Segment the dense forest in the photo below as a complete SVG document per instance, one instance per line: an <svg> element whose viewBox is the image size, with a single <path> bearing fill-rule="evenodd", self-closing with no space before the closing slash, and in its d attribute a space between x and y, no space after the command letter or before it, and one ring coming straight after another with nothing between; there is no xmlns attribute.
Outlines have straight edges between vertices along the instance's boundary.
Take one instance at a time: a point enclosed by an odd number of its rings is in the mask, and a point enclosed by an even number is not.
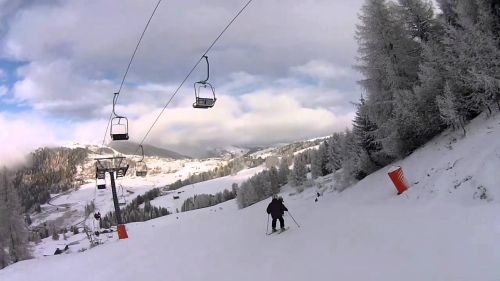
<svg viewBox="0 0 500 281"><path fill-rule="evenodd" d="M28 164L17 171L13 182L15 187L18 192L22 205L26 211L33 209L40 211L40 205L46 203L50 198L50 193L58 193L66 191L78 185L78 180L83 180L77 178L77 168L83 164L88 155L88 150L83 148L77 148L73 149L67 148L40 148L30 154Z"/></svg>

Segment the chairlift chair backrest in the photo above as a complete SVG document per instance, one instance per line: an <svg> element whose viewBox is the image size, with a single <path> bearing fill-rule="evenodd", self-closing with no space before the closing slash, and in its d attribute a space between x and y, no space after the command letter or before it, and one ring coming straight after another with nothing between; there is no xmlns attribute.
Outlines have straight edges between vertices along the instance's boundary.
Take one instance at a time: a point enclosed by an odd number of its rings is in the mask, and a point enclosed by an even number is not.
<svg viewBox="0 0 500 281"><path fill-rule="evenodd" d="M126 117L118 116L114 116L111 121L111 125L110 134L113 141L122 140L127 140L129 139L128 130L128 120Z"/></svg>
<svg viewBox="0 0 500 281"><path fill-rule="evenodd" d="M106 189L106 183L104 179L96 179L96 183L97 189L101 190Z"/></svg>
<svg viewBox="0 0 500 281"><path fill-rule="evenodd" d="M195 93L195 97L196 99L194 104L193 102L193 107L196 108L200 108L205 109L212 108L216 102L215 91L213 87L210 83L201 81L194 83ZM200 94L202 92L202 88L205 89L209 88L208 89L211 95L211 97L201 97Z"/></svg>

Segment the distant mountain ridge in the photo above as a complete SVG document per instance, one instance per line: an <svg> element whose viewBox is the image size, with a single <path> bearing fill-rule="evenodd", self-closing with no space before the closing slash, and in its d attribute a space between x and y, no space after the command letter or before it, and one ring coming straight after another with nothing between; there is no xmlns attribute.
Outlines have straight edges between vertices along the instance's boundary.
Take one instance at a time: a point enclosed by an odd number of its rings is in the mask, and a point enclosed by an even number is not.
<svg viewBox="0 0 500 281"><path fill-rule="evenodd" d="M145 156L156 156L161 158L182 159L191 159L191 157L166 149L157 147L151 145L143 144L144 152ZM112 142L108 145L115 150L123 154L134 155L140 155L141 151L140 150L136 152L138 145L137 143L129 141L121 141L119 142Z"/></svg>

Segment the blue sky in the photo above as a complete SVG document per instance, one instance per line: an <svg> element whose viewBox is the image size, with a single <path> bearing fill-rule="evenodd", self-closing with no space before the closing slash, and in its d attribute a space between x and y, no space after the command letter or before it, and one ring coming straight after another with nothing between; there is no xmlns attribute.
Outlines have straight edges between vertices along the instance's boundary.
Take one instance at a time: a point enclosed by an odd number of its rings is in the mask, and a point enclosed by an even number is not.
<svg viewBox="0 0 500 281"><path fill-rule="evenodd" d="M360 76L353 68L357 47L354 38L355 25L362 0L349 1L333 0L293 0L289 1L254 1L209 53L211 70L210 81L216 88L218 102L212 110L198 111L191 107L194 98L192 83L205 77L205 65L200 65L177 95L145 142L189 154L199 152L201 148L234 145L249 146L270 144L327 135L349 127L354 111L351 101L356 101L362 93L356 82ZM67 142L100 143L111 108L112 94L116 91L133 49L156 0L48 1L0 1L0 76L0 87L8 88L9 93L0 97L0 126L4 132L0 141L11 145L10 151L28 150L37 146ZM163 1L154 17L133 63L116 110L129 117L131 140L139 141L182 79L212 41L245 1L224 0ZM34 141L18 147L17 135ZM20 127L35 124L39 128L30 131Z"/></svg>

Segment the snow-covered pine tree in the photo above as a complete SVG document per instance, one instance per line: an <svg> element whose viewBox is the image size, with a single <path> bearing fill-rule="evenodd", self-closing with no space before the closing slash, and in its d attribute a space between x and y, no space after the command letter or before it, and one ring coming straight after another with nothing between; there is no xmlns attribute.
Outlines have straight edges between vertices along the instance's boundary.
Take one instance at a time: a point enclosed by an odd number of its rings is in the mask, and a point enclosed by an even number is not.
<svg viewBox="0 0 500 281"><path fill-rule="evenodd" d="M417 80L418 65L420 57L420 44L406 32L397 11L397 7L392 4L388 4L385 0L367 0L363 7L360 17L361 24L357 26L356 36L359 46L359 63L358 68L365 78L359 82L368 94L366 103L369 108L370 120L377 125L376 137L382 144L384 152L394 157L400 156L404 148L398 133L398 127L404 125L397 122L394 118L398 113L395 106L397 94L404 96L411 89Z"/></svg>
<svg viewBox="0 0 500 281"><path fill-rule="evenodd" d="M285 157L282 157L280 161L278 173L278 176L280 187L288 182L288 176L290 172L288 161L289 160Z"/></svg>
<svg viewBox="0 0 500 281"><path fill-rule="evenodd" d="M56 240L55 241L59 240L60 236L59 237L59 233L53 224L51 227L52 236L52 240Z"/></svg>
<svg viewBox="0 0 500 281"><path fill-rule="evenodd" d="M436 30L436 21L431 1L427 0L398 0L396 5L397 13L400 23L403 25L409 37L415 39L419 42L427 42Z"/></svg>
<svg viewBox="0 0 500 281"><path fill-rule="evenodd" d="M16 262L30 258L30 251L28 241L28 234L23 221L22 208L19 198L15 189L10 175L10 171L4 168L0 171L0 243L3 247L0 247L0 264L7 264L11 262Z"/></svg>
<svg viewBox="0 0 500 281"><path fill-rule="evenodd" d="M6 247L3 242L4 242L3 239L0 238L0 269L1 269L9 265L11 261L7 251L6 252ZM1 212L1 208L0 206L0 210Z"/></svg>
<svg viewBox="0 0 500 281"><path fill-rule="evenodd" d="M269 179L271 186L271 194L278 194L280 190L279 173L278 169L274 166L272 166L269 170Z"/></svg>
<svg viewBox="0 0 500 281"><path fill-rule="evenodd" d="M317 178L319 176L324 176L330 173L331 171L328 164L329 162L329 142L326 140L320 144L318 149L311 151L310 156L311 154L311 174L313 178Z"/></svg>
<svg viewBox="0 0 500 281"><path fill-rule="evenodd" d="M360 158L359 165L359 170L363 171L362 176L367 175L388 163L390 159L387 158L385 153L381 153L382 149L382 146L380 142L376 140L375 135L377 128L376 124L370 121L367 106L362 95L359 102L360 103L356 104L357 108L356 114L353 120L353 128L352 132L354 137L355 143L352 145L357 145L360 151L363 151L366 157ZM346 151L343 153L347 153L347 149Z"/></svg>
<svg viewBox="0 0 500 281"><path fill-rule="evenodd" d="M454 95L451 88L449 83L446 83L445 86L444 93L437 97L437 102L441 116L441 117L447 124L455 129L462 128L464 135L466 134L464 123L465 122L464 117L460 112L460 107L459 103L456 99L456 95Z"/></svg>
<svg viewBox="0 0 500 281"><path fill-rule="evenodd" d="M298 186L303 184L307 179L306 157L305 157L304 153L303 153L296 155L294 158L294 162L292 171L290 173L289 178L289 182L294 186Z"/></svg>
<svg viewBox="0 0 500 281"><path fill-rule="evenodd" d="M314 150L311 155L311 175L314 180L320 176L321 176L321 157L319 151L320 150Z"/></svg>
<svg viewBox="0 0 500 281"><path fill-rule="evenodd" d="M343 161L342 163L343 175L343 180L344 184L349 184L356 180L362 179L366 176L365 172L361 170L361 164L360 166L361 159L363 152L359 145L357 145L355 135L351 130L347 129L345 132L341 148L342 157Z"/></svg>
<svg viewBox="0 0 500 281"><path fill-rule="evenodd" d="M492 34L494 16L485 3L485 0L465 0L449 3L456 14L455 19L445 26L443 38L443 51L441 55L447 84L447 91L443 91L439 99L439 108L442 116L447 124L455 125L459 123L463 130L464 122L473 118L486 109L491 113L491 105L495 104L499 105L500 76L498 76L500 69L500 55L496 35Z"/></svg>
<svg viewBox="0 0 500 281"><path fill-rule="evenodd" d="M395 155L401 157L406 155L426 142L436 134L441 129L441 125L435 99L437 92L429 93L415 90L421 76L417 76L410 87L400 89L394 92L394 119L395 141L391 143L391 149L386 144L384 149L396 152ZM398 0L398 4L395 5L394 14L398 21L402 27L404 37L415 42L413 51L407 54L411 59L407 61L413 61L414 65L418 67L425 62L425 46L431 41L436 40L440 26L435 18L431 2L427 0ZM417 73L420 74L421 70L417 68ZM412 74L414 69L411 69Z"/></svg>
<svg viewBox="0 0 500 281"><path fill-rule="evenodd" d="M329 144L328 149L328 156L327 167L326 167L330 173L332 173L341 168L342 164L341 147L342 140L344 136L343 137L343 133L334 133L328 140Z"/></svg>
<svg viewBox="0 0 500 281"><path fill-rule="evenodd" d="M449 24L453 24L456 22L457 18L457 14L453 6L457 1L458 0L436 0L442 13L442 17L444 21L445 22Z"/></svg>

